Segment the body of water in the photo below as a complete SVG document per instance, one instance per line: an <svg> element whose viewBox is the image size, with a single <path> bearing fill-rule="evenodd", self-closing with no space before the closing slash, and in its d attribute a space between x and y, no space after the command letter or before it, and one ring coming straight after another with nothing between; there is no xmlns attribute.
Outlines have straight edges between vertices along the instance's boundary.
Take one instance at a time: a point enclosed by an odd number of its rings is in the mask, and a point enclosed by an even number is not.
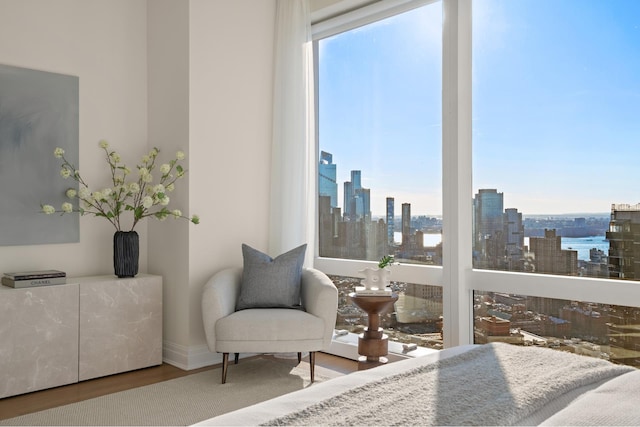
<svg viewBox="0 0 640 427"><path fill-rule="evenodd" d="M562 237L561 242L561 248L567 250L571 249L578 251L578 259L581 260L589 261L590 259L589 253L590 249L595 248L602 250L608 256L609 243L604 236L588 236L590 237L576 238ZM526 242L528 239L524 238Z"/></svg>
<svg viewBox="0 0 640 427"><path fill-rule="evenodd" d="M562 237L561 242L562 249L569 250L569 249L578 251L578 259L587 261L590 259L589 254L590 249L595 248L602 250L608 255L609 244L604 236L589 236L578 238ZM442 234L424 234L424 247L433 247L442 241ZM402 241L402 232L395 232L394 237L396 242L399 243ZM527 247L529 244L529 238L525 236L524 243Z"/></svg>

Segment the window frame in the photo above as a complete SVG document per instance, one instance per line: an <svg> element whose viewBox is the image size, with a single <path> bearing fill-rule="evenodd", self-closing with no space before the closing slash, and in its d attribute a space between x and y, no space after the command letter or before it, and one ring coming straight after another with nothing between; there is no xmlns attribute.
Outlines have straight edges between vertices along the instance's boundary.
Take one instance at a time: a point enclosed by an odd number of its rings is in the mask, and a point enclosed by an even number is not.
<svg viewBox="0 0 640 427"><path fill-rule="evenodd" d="M442 135L443 251L443 266L401 265L394 269L394 280L443 287L444 348L473 343L473 291L493 291L516 294L626 306L631 301L640 301L640 284L636 281L596 278L563 276L476 269L472 267L472 79L472 0L441 0L443 9ZM367 24L438 0L383 0L344 14L311 25L314 44L319 39ZM320 258L316 244L313 266L329 274L353 276L357 271L376 263L368 261ZM318 157L319 142L316 134L314 150ZM318 219L315 211L315 223L317 237ZM310 171L317 182L317 170ZM313 65L317 68L317 55Z"/></svg>

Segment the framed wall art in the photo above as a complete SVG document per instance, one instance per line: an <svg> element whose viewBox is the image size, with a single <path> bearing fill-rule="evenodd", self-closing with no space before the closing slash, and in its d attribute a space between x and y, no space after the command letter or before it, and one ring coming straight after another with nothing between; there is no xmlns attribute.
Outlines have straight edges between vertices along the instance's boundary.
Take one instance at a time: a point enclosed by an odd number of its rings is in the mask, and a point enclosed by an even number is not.
<svg viewBox="0 0 640 427"><path fill-rule="evenodd" d="M55 147L63 148L67 159L78 167L79 149L79 77L4 65L0 65L0 246L79 242L79 215L46 215L41 212L40 204L50 204L59 209L64 201L71 201L66 198L65 193L68 188L77 188L77 183L70 179L63 179L60 175L60 160L53 156Z"/></svg>

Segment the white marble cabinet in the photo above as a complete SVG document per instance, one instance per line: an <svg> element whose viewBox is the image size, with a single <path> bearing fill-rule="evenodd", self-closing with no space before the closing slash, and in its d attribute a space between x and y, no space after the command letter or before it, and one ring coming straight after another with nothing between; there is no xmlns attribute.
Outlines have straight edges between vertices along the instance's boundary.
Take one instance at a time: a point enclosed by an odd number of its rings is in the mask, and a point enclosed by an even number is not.
<svg viewBox="0 0 640 427"><path fill-rule="evenodd" d="M162 276L141 274L134 278L118 279L114 276L103 276L68 278L67 284L20 289L0 286L0 398L58 386L98 377L161 364L162 360Z"/></svg>
<svg viewBox="0 0 640 427"><path fill-rule="evenodd" d="M72 383L78 382L78 340L79 290L78 283L22 289L15 289L0 285L0 398Z"/></svg>
<svg viewBox="0 0 640 427"><path fill-rule="evenodd" d="M162 277L140 274L134 278L120 279L110 276L85 277L77 279L80 284L79 381L160 364L162 363Z"/></svg>

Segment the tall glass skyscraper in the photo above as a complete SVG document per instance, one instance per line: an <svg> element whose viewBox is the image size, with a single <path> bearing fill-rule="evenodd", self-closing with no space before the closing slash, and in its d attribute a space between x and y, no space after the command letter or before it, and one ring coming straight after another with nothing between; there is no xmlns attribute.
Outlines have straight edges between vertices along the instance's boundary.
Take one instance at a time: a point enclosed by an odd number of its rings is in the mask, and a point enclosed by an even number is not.
<svg viewBox="0 0 640 427"><path fill-rule="evenodd" d="M386 214L387 236L387 241L388 245L393 246L394 242L394 198L390 197L386 197Z"/></svg>
<svg viewBox="0 0 640 427"><path fill-rule="evenodd" d="M493 238L499 233L503 234L503 215L504 211L503 204L503 193L498 193L496 189L480 189L474 200L474 250L480 253L484 253L486 240Z"/></svg>
<svg viewBox="0 0 640 427"><path fill-rule="evenodd" d="M324 151L321 151L319 163L319 177L318 186L319 196L329 196L331 201L330 203L332 208L338 207L337 197L338 199L337 190L337 170L336 166L332 161L332 154Z"/></svg>
<svg viewBox="0 0 640 427"><path fill-rule="evenodd" d="M370 190L362 187L361 184L361 170L351 170L351 181L344 182L344 211L345 217L355 221L356 220L364 218L371 219L370 204Z"/></svg>

